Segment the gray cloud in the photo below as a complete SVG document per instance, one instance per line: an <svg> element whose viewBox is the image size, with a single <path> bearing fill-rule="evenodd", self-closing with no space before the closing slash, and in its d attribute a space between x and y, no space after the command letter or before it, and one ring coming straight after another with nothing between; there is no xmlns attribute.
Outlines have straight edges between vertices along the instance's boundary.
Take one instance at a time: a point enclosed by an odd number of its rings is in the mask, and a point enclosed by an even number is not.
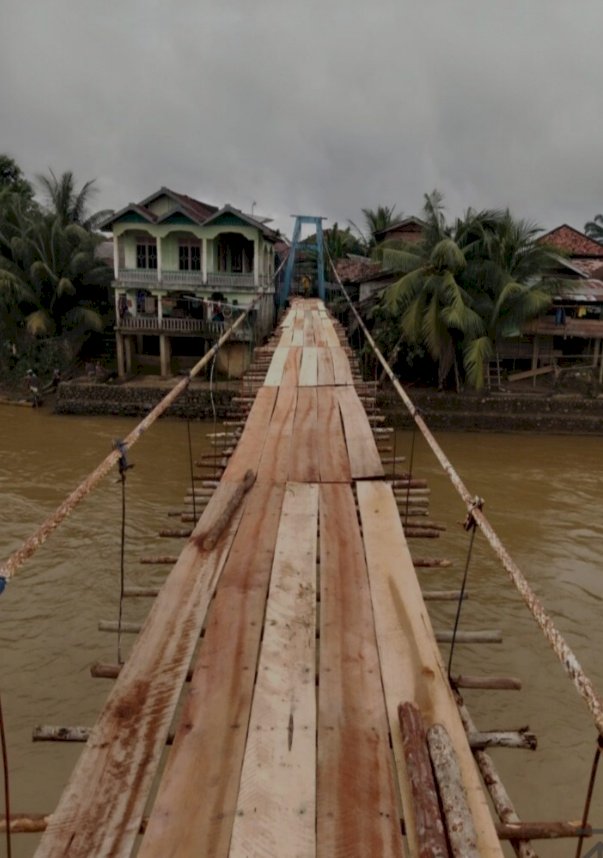
<svg viewBox="0 0 603 858"><path fill-rule="evenodd" d="M360 219L360 207L394 203L407 213L419 211L424 193L436 187L444 193L451 215L467 207L506 206L549 227L566 220L578 227L603 208L603 190L599 165L603 127L600 37L603 8L598 0L583 0L577 8L559 0L377 0L372 4L349 0L255 0L175 0L172 4L153 0L0 0L3 26L0 35L0 151L10 152L27 172L73 169L79 179L98 178L97 206L118 208L164 184L217 204L226 202L276 216L280 227L290 229L289 213L322 214L332 220Z"/></svg>

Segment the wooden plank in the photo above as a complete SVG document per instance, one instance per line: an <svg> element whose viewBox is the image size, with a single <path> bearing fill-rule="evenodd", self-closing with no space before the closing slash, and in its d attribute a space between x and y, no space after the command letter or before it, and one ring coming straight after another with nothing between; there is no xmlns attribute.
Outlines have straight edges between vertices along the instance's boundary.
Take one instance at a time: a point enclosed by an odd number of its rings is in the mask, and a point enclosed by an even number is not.
<svg viewBox="0 0 603 858"><path fill-rule="evenodd" d="M313 858L316 853L315 813L316 809L316 652L316 558L318 515L318 485L289 483L286 488L277 541L266 613L265 626L230 852L230 858Z"/></svg>
<svg viewBox="0 0 603 858"><path fill-rule="evenodd" d="M297 403L294 421L289 470L289 481L294 482L318 482L320 477L318 425L317 394L317 387L299 387L298 392Z"/></svg>
<svg viewBox="0 0 603 858"><path fill-rule="evenodd" d="M269 427L257 474L257 480L278 483L284 483L288 480L290 453L297 399L298 387L286 385L279 388L277 400Z"/></svg>
<svg viewBox="0 0 603 858"><path fill-rule="evenodd" d="M278 388L272 387L262 387L258 392L249 414L241 437L223 475L222 480L240 482L248 469L257 471L266 438L278 392Z"/></svg>
<svg viewBox="0 0 603 858"><path fill-rule="evenodd" d="M552 365L548 365L537 368L508 375L508 382L514 382L554 372L556 366Z"/></svg>
<svg viewBox="0 0 603 858"><path fill-rule="evenodd" d="M350 470L353 479L363 479L384 476L384 470L367 416L355 390L352 386L336 388L339 402L350 464Z"/></svg>
<svg viewBox="0 0 603 858"><path fill-rule="evenodd" d="M321 482L351 482L350 464L341 419L338 399L336 390L332 387L321 387L317 389L318 405L318 427L317 432L319 448L319 455L320 477Z"/></svg>
<svg viewBox="0 0 603 858"><path fill-rule="evenodd" d="M291 340L291 345L295 346L302 347L304 342L303 329L303 320L302 323L302 327L298 327L299 320L297 318L293 330Z"/></svg>
<svg viewBox="0 0 603 858"><path fill-rule="evenodd" d="M274 352L269 368L264 381L264 386L271 387L280 385L285 364L289 354L289 348L277 347Z"/></svg>
<svg viewBox="0 0 603 858"><path fill-rule="evenodd" d="M88 858L92 855L130 856L139 829L148 795L166 740L175 709L212 595L236 534L242 509L235 514L214 549L208 551L201 548L206 535L217 521L238 485L230 483L218 487L154 603L129 658L121 670L35 853L38 858L58 858L67 854L75 858Z"/></svg>
<svg viewBox="0 0 603 858"><path fill-rule="evenodd" d="M315 347L316 345L314 336L313 319L313 312L310 310L306 310L304 316L304 341L303 343L304 347Z"/></svg>
<svg viewBox="0 0 603 858"><path fill-rule="evenodd" d="M320 387L325 385L332 386L335 384L335 378L333 364L331 354L332 349L324 348L317 348L318 367L317 378L317 383Z"/></svg>
<svg viewBox="0 0 603 858"><path fill-rule="evenodd" d="M427 725L440 723L444 725L454 745L477 832L479 853L484 858L503 855L490 814L487 801L447 678L404 535L391 486L381 482L358 482L357 492L381 664L381 673L405 818L410 854L416 854L417 844L409 775L406 769L400 731L397 727L397 709L400 702L412 702L419 708Z"/></svg>
<svg viewBox="0 0 603 858"><path fill-rule="evenodd" d="M302 349L298 347L293 347L289 349L289 353L283 372L283 376L281 382L281 386L287 386L296 387L298 383L301 361Z"/></svg>
<svg viewBox="0 0 603 858"><path fill-rule="evenodd" d="M352 385L353 382L351 370L347 356L344 349L340 347L331 349L331 356L334 369L335 385Z"/></svg>
<svg viewBox="0 0 603 858"><path fill-rule="evenodd" d="M178 727L138 856L142 858L199 858L225 858L228 852L235 812L258 658L267 592L285 486L256 485L249 494L243 517L216 595Z"/></svg>
<svg viewBox="0 0 603 858"><path fill-rule="evenodd" d="M299 386L317 386L318 362L318 353L316 347L304 347L302 352L300 373L299 374Z"/></svg>
<svg viewBox="0 0 603 858"><path fill-rule="evenodd" d="M289 347L292 345L293 333L294 329L292 324L283 329L279 340L278 347Z"/></svg>
<svg viewBox="0 0 603 858"><path fill-rule="evenodd" d="M328 320L323 320L324 334L326 342L328 347L335 348L341 347L341 343L337 334L330 319L326 319Z"/></svg>
<svg viewBox="0 0 603 858"><path fill-rule="evenodd" d="M317 858L376 856L402 858L403 848L387 724L366 568L353 495L350 487L342 484L320 485L320 536L321 590L318 731Z"/></svg>
<svg viewBox="0 0 603 858"><path fill-rule="evenodd" d="M327 344L321 317L318 311L313 312L313 325L315 344L318 347L325 347Z"/></svg>

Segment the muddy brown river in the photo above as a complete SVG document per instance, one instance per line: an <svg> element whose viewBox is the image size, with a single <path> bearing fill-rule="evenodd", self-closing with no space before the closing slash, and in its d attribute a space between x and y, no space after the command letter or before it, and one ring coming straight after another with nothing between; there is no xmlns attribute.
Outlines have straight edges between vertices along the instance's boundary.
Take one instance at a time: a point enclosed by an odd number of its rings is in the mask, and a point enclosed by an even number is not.
<svg viewBox="0 0 603 858"><path fill-rule="evenodd" d="M92 725L109 689L110 681L89 678L89 664L96 660L116 662L116 636L98 631L98 620L117 620L119 584L120 487L112 474L77 510L13 579L0 599L0 687L8 737L13 811L52 812L82 746L31 742L31 730L37 724ZM485 498L487 514L600 691L603 687L603 437L438 433L439 440L471 491ZM514 675L522 678L523 691L466 691L465 698L479 729L516 729L529 724L539 739L538 751L498 750L492 753L521 817L527 821L580 818L595 744L595 731L587 711L493 554L478 534L469 570L469 597L462 612L462 629L502 629L503 644L457 645L453 672ZM6 557L110 450L113 439L125 436L136 422L130 419L61 417L25 408L0 406L0 558ZM161 584L166 572L137 562L143 554L178 553L178 541L158 538L157 530L179 520L167 518L167 510L180 507L190 480L185 422L163 419L132 450L127 490L126 577L128 585ZM448 526L440 540L411 540L411 551L417 556L441 556L455 561L451 569L419 570L424 587L438 589L459 587L469 540L460 523L464 508L424 442L416 440L414 474L428 477L431 488L431 516ZM456 605L431 602L431 612L435 628L451 629ZM541 856L574 856L575 841L536 844ZM215 429L212 423L193 423L194 456L211 450L204 434ZM14 858L32 855L38 840L33 834L13 836ZM139 622L149 608L149 599L127 599L124 619ZM592 823L603 830L603 766L593 800ZM396 454L409 455L411 434L397 434ZM585 846L584 855L596 843L596 837ZM2 835L0 855L6 854Z"/></svg>

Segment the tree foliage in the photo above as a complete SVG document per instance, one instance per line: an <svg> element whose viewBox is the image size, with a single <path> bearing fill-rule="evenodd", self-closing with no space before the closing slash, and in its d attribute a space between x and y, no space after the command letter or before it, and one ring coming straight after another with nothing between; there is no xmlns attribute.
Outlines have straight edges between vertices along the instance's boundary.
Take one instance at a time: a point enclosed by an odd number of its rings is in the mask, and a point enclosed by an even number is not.
<svg viewBox="0 0 603 858"><path fill-rule="evenodd" d="M68 210L43 210L31 202L30 194L13 191L3 193L0 208L0 339L11 351L16 344L20 353L31 350L35 341L53 338L72 343L76 351L88 333L103 330L110 308L107 294L112 272L96 255L96 248L103 238L89 228L92 222L86 211L86 193L76 193ZM87 182L82 191L91 185Z"/></svg>
<svg viewBox="0 0 603 858"><path fill-rule="evenodd" d="M38 174L37 180L43 192L48 210L64 225L71 223L81 226L88 230L96 230L101 222L111 214L111 210L101 210L93 213L89 212L90 201L96 192L95 180L86 181L78 191L72 171L67 171L58 176L50 169L48 175Z"/></svg>
<svg viewBox="0 0 603 858"><path fill-rule="evenodd" d="M584 230L587 236L603 244L603 214L597 214L592 221L588 221L585 225Z"/></svg>
<svg viewBox="0 0 603 858"><path fill-rule="evenodd" d="M442 387L453 366L459 386L461 365L467 383L478 389L484 384L484 366L493 355L498 338L517 331L524 322L538 315L550 305L552 282L545 277L553 267L555 250L536 242L539 227L526 221L514 219L508 210L468 210L463 217L447 223L442 196L434 192L425 197L423 216L426 223L421 241L417 243L389 242L377 250L384 266L403 275L384 292L384 307L390 324L398 328L400 338L413 346L423 345L438 366L438 383Z"/></svg>

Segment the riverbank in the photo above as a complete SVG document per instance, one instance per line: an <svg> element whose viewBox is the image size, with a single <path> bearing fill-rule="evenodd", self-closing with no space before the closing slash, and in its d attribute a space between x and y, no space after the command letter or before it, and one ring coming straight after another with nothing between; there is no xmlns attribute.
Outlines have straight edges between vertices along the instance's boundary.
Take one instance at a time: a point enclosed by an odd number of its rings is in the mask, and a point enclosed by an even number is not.
<svg viewBox="0 0 603 858"><path fill-rule="evenodd" d="M483 394L439 392L427 389L408 388L409 394L431 427L435 430L497 432L534 432L554 434L603 434L603 399L570 394L496 393ZM74 381L61 384L54 405L55 413L81 415L144 416L177 381L147 377L123 384ZM168 415L198 419L212 419L215 412L217 419L223 419L229 414L233 397L239 395L240 383L235 381L215 382L211 390L206 380L193 380L187 392L180 397L168 411ZM377 394L377 405L393 424L401 428L411 427L411 418L395 392L387 386Z"/></svg>

